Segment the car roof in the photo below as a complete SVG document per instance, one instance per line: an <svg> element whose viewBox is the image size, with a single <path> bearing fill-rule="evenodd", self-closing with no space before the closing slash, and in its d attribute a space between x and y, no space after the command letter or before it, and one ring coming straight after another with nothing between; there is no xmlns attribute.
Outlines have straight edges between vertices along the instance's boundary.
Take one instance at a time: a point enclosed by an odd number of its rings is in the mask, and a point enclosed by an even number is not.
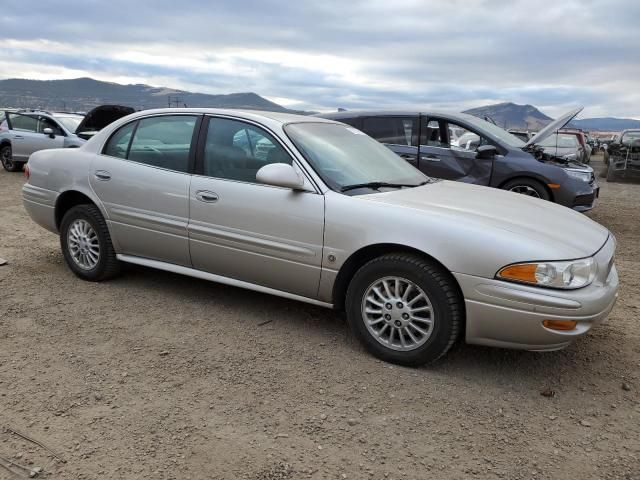
<svg viewBox="0 0 640 480"><path fill-rule="evenodd" d="M225 115L252 120L267 120L281 124L309 122L316 123L320 122L333 123L328 120L313 116L309 116L282 112L276 112L246 109L230 109L208 108L163 108L161 109L154 109L138 111L132 114L130 118L142 117L152 115L177 113L210 114Z"/></svg>
<svg viewBox="0 0 640 480"><path fill-rule="evenodd" d="M354 110L351 111L324 113L314 115L314 117L336 120L360 117L373 117L392 116L396 117L401 116L417 116L421 115L426 116L443 117L460 120L477 119L481 118L469 114L435 111L418 111L396 110Z"/></svg>

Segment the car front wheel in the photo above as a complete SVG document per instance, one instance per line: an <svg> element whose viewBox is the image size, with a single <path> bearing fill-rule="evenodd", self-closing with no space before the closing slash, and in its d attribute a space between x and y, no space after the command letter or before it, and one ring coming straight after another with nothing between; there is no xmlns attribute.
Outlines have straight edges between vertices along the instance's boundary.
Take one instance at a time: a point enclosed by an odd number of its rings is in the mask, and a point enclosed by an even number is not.
<svg viewBox="0 0 640 480"><path fill-rule="evenodd" d="M549 200L550 196L544 185L536 180L527 178L517 178L506 183L502 188L509 191L545 200Z"/></svg>
<svg viewBox="0 0 640 480"><path fill-rule="evenodd" d="M0 148L0 160L5 170L9 172L16 172L21 170L23 166L23 162L17 162L13 160L12 149L10 145L5 145Z"/></svg>
<svg viewBox="0 0 640 480"><path fill-rule="evenodd" d="M452 346L460 334L463 320L464 304L456 284L449 274L434 262L413 254L396 253L384 255L368 262L357 271L348 287L346 302L347 317L352 330L368 351L382 360L408 366L416 366L432 362L443 356Z"/></svg>
<svg viewBox="0 0 640 480"><path fill-rule="evenodd" d="M102 281L116 276L120 269L120 263L117 259L106 223L99 209L94 205L85 204L73 207L65 214L61 223L60 232L61 247L65 261L74 274L85 280L92 281Z"/></svg>

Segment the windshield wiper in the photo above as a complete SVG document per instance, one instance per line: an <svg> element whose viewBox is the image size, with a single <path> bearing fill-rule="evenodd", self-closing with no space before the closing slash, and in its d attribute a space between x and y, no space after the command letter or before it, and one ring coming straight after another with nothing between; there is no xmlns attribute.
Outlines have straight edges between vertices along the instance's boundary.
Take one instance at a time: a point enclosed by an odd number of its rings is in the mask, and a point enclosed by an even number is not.
<svg viewBox="0 0 640 480"><path fill-rule="evenodd" d="M340 192L345 192L351 190L362 188L370 188L375 190L379 190L381 188L395 188L412 187L416 187L424 185L428 183L427 181L422 182L418 184L409 184L395 183L381 182L378 181L374 182L370 182L357 184L347 185L340 188Z"/></svg>

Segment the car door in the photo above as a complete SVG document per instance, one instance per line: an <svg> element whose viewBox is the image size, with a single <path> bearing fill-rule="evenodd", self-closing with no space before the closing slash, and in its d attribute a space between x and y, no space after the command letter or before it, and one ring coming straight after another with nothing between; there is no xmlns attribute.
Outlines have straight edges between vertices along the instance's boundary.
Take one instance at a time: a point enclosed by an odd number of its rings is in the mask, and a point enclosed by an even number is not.
<svg viewBox="0 0 640 480"><path fill-rule="evenodd" d="M384 116L366 117L362 119L362 125L361 130L368 135L380 142L384 144L402 158L411 164L417 167L418 163L418 115L414 116Z"/></svg>
<svg viewBox="0 0 640 480"><path fill-rule="evenodd" d="M324 196L314 191L298 191L261 184L256 181L256 173L262 166L273 163L290 163L302 173L290 154L272 133L258 125L235 119L218 117L206 117L198 150L198 163L191 183L189 232L191 256L194 268L215 274L311 298L316 297L319 284L322 257L324 218Z"/></svg>
<svg viewBox="0 0 640 480"><path fill-rule="evenodd" d="M422 117L419 166L420 170L431 177L489 186L493 167L494 158L478 158L476 150L480 145L490 145L489 141L485 136L446 119Z"/></svg>
<svg viewBox="0 0 640 480"><path fill-rule="evenodd" d="M8 125L11 131L10 139L11 143L13 160L19 162L26 162L37 144L43 135L38 133L38 115L7 112L6 116Z"/></svg>
<svg viewBox="0 0 640 480"><path fill-rule="evenodd" d="M101 154L96 156L92 163L90 173L90 184L105 208L109 226L118 253L147 258L184 266L191 266L187 228L189 212L189 191L193 161L195 154L194 140L202 116L183 114L171 114L146 117L129 123L116 130L105 144Z"/></svg>

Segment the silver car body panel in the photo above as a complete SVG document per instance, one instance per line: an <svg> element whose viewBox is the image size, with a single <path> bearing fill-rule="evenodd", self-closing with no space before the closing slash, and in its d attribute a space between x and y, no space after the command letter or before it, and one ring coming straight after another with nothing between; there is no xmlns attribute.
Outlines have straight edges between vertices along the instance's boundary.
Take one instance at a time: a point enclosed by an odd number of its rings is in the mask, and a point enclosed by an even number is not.
<svg viewBox="0 0 640 480"><path fill-rule="evenodd" d="M56 232L54 213L57 198L68 191L80 191L98 205L107 221L118 259L326 306L334 305L334 282L345 263L364 248L383 245L414 249L432 257L453 274L466 301L467 342L538 350L559 349L603 319L616 301L617 276L613 262L614 241L608 230L577 212L548 202L513 193L455 182L442 181L415 188L352 196L331 191L300 154L282 129L289 122L334 122L317 118L265 112L248 112L206 109L168 110L139 112L112 123L77 150L48 150L35 153L29 162L31 178L24 188L24 206L37 223ZM255 123L270 131L294 158L294 166L305 178L306 191L299 192L277 187L179 173L102 155L103 144L118 127L134 119L178 112L214 115ZM495 280L497 270L512 263L577 259L595 255L599 269L598 279L588 287L573 291L552 290ZM570 333L554 332L542 327L542 319L569 318L579 321L579 328ZM111 180L104 182L94 175L103 170L110 172ZM198 196L207 191L206 202Z"/></svg>

